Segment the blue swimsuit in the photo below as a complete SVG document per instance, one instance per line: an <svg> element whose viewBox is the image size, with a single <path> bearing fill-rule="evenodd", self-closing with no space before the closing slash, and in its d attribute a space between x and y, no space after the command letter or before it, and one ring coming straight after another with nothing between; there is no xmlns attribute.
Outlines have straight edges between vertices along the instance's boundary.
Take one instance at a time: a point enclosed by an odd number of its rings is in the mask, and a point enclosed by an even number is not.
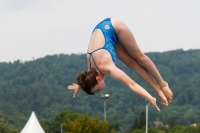
<svg viewBox="0 0 200 133"><path fill-rule="evenodd" d="M101 30L103 34L105 39L105 43L103 47L101 48L99 48L91 52L86 53L90 55L89 59L90 63L90 69L91 67L91 56L92 58L92 59L96 67L99 71L101 74L101 72L98 68L96 64L92 55L95 52L99 50L104 49L106 50L111 54L113 62L115 63L116 61L116 53L114 48L117 42L118 41L117 36L110 20L110 18L108 18L104 20L97 25L94 29L92 33L97 29L100 29Z"/></svg>

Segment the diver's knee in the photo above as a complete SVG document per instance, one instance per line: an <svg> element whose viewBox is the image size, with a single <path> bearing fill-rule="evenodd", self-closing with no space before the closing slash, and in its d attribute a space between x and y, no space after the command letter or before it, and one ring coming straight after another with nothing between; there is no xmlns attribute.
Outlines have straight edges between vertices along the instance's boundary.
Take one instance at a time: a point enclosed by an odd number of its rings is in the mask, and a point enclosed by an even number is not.
<svg viewBox="0 0 200 133"><path fill-rule="evenodd" d="M134 56L135 60L139 63L142 64L149 58L144 54L136 54L138 55Z"/></svg>

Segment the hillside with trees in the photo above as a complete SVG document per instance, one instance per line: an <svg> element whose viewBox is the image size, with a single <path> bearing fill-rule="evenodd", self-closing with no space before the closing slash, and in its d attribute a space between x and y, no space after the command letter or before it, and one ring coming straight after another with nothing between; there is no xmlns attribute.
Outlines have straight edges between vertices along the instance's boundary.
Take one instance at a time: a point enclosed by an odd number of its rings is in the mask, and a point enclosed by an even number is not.
<svg viewBox="0 0 200 133"><path fill-rule="evenodd" d="M134 93L121 83L107 76L105 81L106 87L101 93L94 96L90 96L81 91L74 99L73 96L73 91L68 90L66 87L72 83L76 83L76 77L80 71L87 70L86 58L85 54L74 54L68 55L60 54L58 55L53 55L31 61L21 62L23 61L18 60L12 63L2 62L0 64L0 117L19 130L21 130L29 117L32 111L35 111L38 117L45 121L51 121L58 112L65 110L71 110L77 113L87 114L93 117L97 117L101 120L103 120L103 100L100 95L104 93L110 93L110 98L106 101L107 109L107 121L116 121L121 123L123 129L129 129L134 121L135 118L139 116L142 111L145 111L145 100ZM157 99L158 106L162 109L159 114L152 106L149 106L149 118L150 122L156 121L161 121L165 124L168 124L168 118L176 118L176 123L183 125L190 125L191 123L200 122L200 93L199 89L200 83L200 50L189 50L185 51L181 49L164 52L156 52L146 53L153 61L156 65L164 79L168 82L170 87L174 94L174 101L167 107L162 106L158 98ZM126 72L131 78L143 87L154 96L157 97L156 93L128 67L118 60L116 64L119 68Z"/></svg>

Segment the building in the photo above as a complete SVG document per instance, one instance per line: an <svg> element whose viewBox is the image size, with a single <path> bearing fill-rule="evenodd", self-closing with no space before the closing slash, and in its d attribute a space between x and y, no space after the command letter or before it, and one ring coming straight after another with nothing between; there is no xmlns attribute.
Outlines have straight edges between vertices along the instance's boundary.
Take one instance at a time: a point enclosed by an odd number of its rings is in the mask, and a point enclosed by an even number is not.
<svg viewBox="0 0 200 133"><path fill-rule="evenodd" d="M153 124L155 128L160 127L158 126L163 126L163 122L159 121L154 121Z"/></svg>

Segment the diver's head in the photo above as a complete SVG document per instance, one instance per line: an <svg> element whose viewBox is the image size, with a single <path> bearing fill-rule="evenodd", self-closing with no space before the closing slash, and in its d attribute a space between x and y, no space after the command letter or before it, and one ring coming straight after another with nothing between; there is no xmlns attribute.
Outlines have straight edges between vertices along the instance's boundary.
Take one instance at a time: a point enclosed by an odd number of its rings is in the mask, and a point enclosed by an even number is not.
<svg viewBox="0 0 200 133"><path fill-rule="evenodd" d="M92 68L88 71L89 72L85 71L81 72L78 76L77 78L78 84L80 87L81 88L88 94L90 95L94 95L96 93L101 91L105 86L104 79L104 75L103 75L98 72L97 71L96 69Z"/></svg>

